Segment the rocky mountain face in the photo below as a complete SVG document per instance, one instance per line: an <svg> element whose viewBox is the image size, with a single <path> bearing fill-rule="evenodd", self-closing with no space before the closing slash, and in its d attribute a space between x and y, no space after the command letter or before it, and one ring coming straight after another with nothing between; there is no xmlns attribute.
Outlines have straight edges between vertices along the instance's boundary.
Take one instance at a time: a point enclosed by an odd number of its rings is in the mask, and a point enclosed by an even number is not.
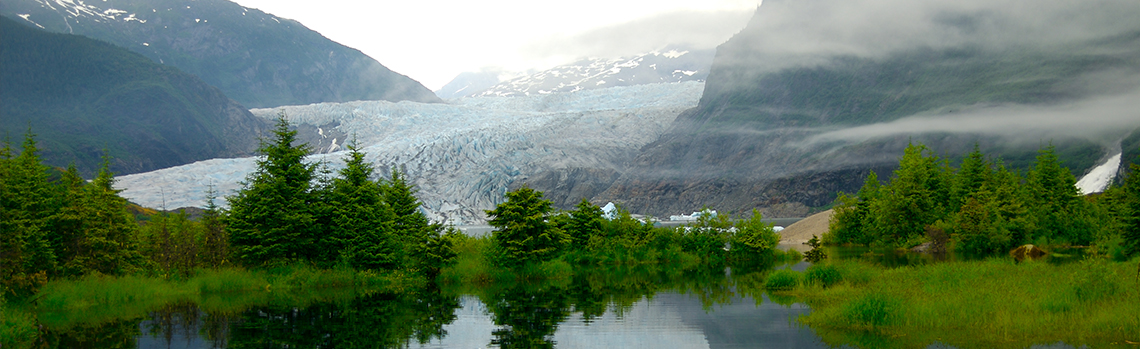
<svg viewBox="0 0 1140 349"><path fill-rule="evenodd" d="M0 3L0 13L30 26L53 32L83 35L112 43L138 53L158 63L175 67L198 77L247 107L266 107L360 100L439 102L439 98L416 81L390 70L359 51L336 43L292 20L278 17L225 0L115 0L93 1L53 0L6 0Z"/></svg>
<svg viewBox="0 0 1140 349"><path fill-rule="evenodd" d="M541 95L622 86L692 81L703 82L708 75L715 50L691 50L676 48L668 48L660 52L656 51L628 57L612 58L590 58L531 74L488 84L489 80L504 75L496 72L470 73L463 73L438 92L443 96L494 96L503 97Z"/></svg>
<svg viewBox="0 0 1140 349"><path fill-rule="evenodd" d="M999 10L971 12L937 8L914 8L920 27L937 34L947 31L956 40L881 48L870 38L860 38L857 32L827 32L826 16L802 2L765 2L745 29L718 48L699 106L680 115L660 139L645 146L627 171L594 202L624 202L632 211L661 216L707 205L726 212L747 212L754 208L770 208L766 215L804 216L811 208L829 204L839 191L856 192L868 171L874 170L885 180L909 142L920 142L947 158L958 159L977 143L988 154L1019 170L1031 165L1038 149L1050 143L1078 178L1100 162L1124 151L1135 153L1140 117L1135 108L1140 92L1140 22L1122 20L1122 13L1140 14L1140 5L1118 1L1104 1L1090 11L1114 11L1103 16L1119 20L1113 26L1076 23L1087 36L1046 42L1012 39L1010 45L992 45L986 24L1016 27L1023 19ZM819 43L850 38L828 47ZM797 22L794 16L821 20Z"/></svg>
<svg viewBox="0 0 1140 349"><path fill-rule="evenodd" d="M251 155L256 148L258 136L270 125L264 120L253 116L247 109L196 77L171 67L158 64L140 55L104 42L77 35L49 33L17 22L21 19L0 18L0 134L12 140L17 151L23 134L30 129L36 135L42 158L48 165L65 167L72 163L85 175L90 176L101 166L104 152L112 157L110 170L122 174L148 171L213 158Z"/></svg>

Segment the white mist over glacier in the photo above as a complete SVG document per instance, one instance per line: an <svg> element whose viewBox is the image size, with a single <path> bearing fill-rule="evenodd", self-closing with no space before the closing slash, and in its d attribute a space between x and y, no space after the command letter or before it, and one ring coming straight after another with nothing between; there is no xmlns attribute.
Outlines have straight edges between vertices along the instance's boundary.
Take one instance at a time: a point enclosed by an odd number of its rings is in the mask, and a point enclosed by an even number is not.
<svg viewBox="0 0 1140 349"><path fill-rule="evenodd" d="M484 211L500 202L509 185L545 170L575 167L622 170L641 147L657 139L681 112L697 105L704 87L702 82L682 82L617 87L546 95L519 97L477 97L452 100L447 104L429 104L410 102L365 101L319 104L250 110L259 117L274 118L283 111L291 124L317 127L315 132L353 136L379 174L386 177L389 167L399 166L418 187L424 211L434 220L457 224L476 224L485 221ZM161 170L118 177L116 185L129 200L147 207L168 208L204 206L208 188L213 187L224 206L224 198L240 188L240 182L255 169L256 157L233 159L213 159ZM343 167L344 151L309 156L309 161L322 163L335 172ZM329 143L342 145L350 142L340 138Z"/></svg>

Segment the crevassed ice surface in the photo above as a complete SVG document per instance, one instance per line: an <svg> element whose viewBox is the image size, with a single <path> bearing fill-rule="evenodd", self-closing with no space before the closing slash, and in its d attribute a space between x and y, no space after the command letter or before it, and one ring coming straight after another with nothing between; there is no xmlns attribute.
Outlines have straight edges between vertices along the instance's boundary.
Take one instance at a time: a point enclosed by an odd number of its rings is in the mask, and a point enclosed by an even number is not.
<svg viewBox="0 0 1140 349"><path fill-rule="evenodd" d="M560 94L519 97L478 97L453 100L448 104L428 104L411 102L363 101L250 110L258 117L273 118L283 110L291 124L332 125L342 134L355 136L368 161L382 174L393 165L401 167L418 187L423 209L433 220L456 224L477 224L486 221L484 212L500 202L510 183L549 169L579 167L620 170L642 146L657 139L681 111L696 106L704 87L699 81L617 87ZM218 203L225 206L224 197L240 189L240 182L255 169L256 157L233 159L215 159L149 172L118 177L116 185L125 197L143 206L158 208L204 206L208 188L212 186L219 196ZM333 172L344 167L345 151L309 156L308 161L325 163Z"/></svg>

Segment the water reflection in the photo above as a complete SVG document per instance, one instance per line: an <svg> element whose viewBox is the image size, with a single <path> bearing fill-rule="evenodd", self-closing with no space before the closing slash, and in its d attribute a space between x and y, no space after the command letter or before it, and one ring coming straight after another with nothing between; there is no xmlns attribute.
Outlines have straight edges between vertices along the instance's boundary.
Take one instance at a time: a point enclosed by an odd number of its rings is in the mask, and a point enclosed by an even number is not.
<svg viewBox="0 0 1140 349"><path fill-rule="evenodd" d="M819 331L800 326L795 320L811 310L790 296L771 295L763 289L764 278L775 268L805 269L806 263L776 266L761 262L753 265L715 266L687 269L654 265L577 271L573 277L555 282L498 284L475 290L459 290L429 286L424 289L397 293L358 293L354 290L315 290L302 299L286 295L214 295L198 303L171 304L142 318L117 320L94 325L79 325L64 329L45 329L39 348L383 348L395 347L444 348L631 348L654 347L685 348L744 348L749 347L822 348L847 342L865 348L891 344L894 340L863 333ZM871 258L887 266L932 262L921 255L899 254L853 249L832 249L832 258Z"/></svg>
<svg viewBox="0 0 1140 349"><path fill-rule="evenodd" d="M691 348L728 348L766 346L789 347L825 347L811 330L797 325L794 318L810 310L786 298L773 300L755 287L772 266L760 264L753 267L680 269L645 266L580 272L571 279L538 284L518 283L493 286L467 295L434 287L415 292L355 294L351 292L331 293L315 300L298 301L283 297L249 304L211 305L208 310L191 303L169 305L139 319L117 321L53 333L47 347L232 348L381 348L393 347L458 348L486 347L529 348L664 347Z"/></svg>

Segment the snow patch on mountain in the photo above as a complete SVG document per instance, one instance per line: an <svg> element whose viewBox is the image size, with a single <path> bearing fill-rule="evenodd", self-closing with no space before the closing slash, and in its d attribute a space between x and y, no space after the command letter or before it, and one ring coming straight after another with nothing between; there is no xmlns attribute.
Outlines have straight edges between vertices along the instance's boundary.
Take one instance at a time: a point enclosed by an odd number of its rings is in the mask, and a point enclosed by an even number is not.
<svg viewBox="0 0 1140 349"><path fill-rule="evenodd" d="M707 78L715 50L696 50L692 51L672 49L664 52L651 52L635 56L609 59L603 58L590 58L502 82L488 88L476 91L470 88L462 90L466 96L524 96L620 86L673 82L695 81L702 82ZM459 92L456 87L466 87L466 85L454 86L447 91Z"/></svg>
<svg viewBox="0 0 1140 349"><path fill-rule="evenodd" d="M68 16L77 20L81 18L93 20L97 22L124 20L125 21L137 21L144 24L147 21L136 18L134 14L127 11L111 8L103 9L96 6L87 4L81 0L37 0L41 5L54 11L59 12L63 15Z"/></svg>
<svg viewBox="0 0 1140 349"><path fill-rule="evenodd" d="M578 167L622 170L641 147L657 139L681 112L696 105L705 86L700 81L630 86L521 97L482 97L457 99L448 104L428 104L411 102L361 101L250 110L259 117L274 118L283 111L291 124L311 125L315 137L334 131L355 139L380 174L385 175L392 166L399 166L418 187L424 210L431 219L457 224L472 224L485 222L484 211L499 203L510 184L549 169ZM122 196L144 206L173 208L204 205L207 189L212 186L220 196L232 194L255 168L256 158L207 160L172 168L118 177L116 187L123 189ZM334 171L343 167L344 151L310 156L308 160L322 163Z"/></svg>

